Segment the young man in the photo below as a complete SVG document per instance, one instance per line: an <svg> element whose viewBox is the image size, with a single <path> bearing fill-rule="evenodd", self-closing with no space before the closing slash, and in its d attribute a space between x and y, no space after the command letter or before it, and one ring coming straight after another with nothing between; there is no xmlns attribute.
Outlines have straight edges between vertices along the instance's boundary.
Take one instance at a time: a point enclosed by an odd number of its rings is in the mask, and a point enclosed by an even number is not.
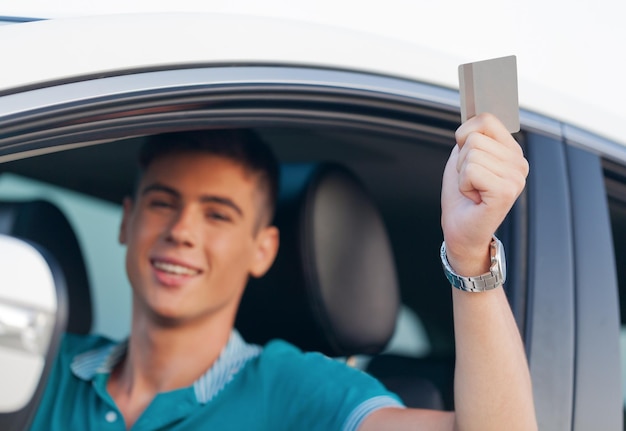
<svg viewBox="0 0 626 431"><path fill-rule="evenodd" d="M372 377L316 354L303 354L285 342L272 342L263 348L246 344L233 329L237 308L248 278L262 276L270 267L278 250L278 230L270 225L276 194L276 164L268 150L245 130L160 135L142 152L142 174L134 197L125 199L120 241L127 246L126 268L133 290L133 313L130 340L119 345L98 337L66 337L32 430L102 429L111 430L281 429L438 430L536 430L530 380L524 350L502 287L474 293L453 289L457 361L455 373L455 412L406 409ZM445 169L442 190L442 223L446 248L444 253L452 283L490 271L493 235L524 187L528 166L519 146L498 120L486 114L467 121L456 132L457 143Z"/></svg>

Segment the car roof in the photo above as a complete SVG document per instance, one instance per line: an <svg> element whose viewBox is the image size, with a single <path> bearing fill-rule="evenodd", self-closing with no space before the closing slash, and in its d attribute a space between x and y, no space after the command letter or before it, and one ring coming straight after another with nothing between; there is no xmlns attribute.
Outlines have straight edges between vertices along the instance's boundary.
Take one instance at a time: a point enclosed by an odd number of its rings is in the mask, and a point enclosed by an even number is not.
<svg viewBox="0 0 626 431"><path fill-rule="evenodd" d="M315 67L365 72L408 79L454 89L458 88L457 66L463 62L459 57L425 46L368 33L300 21L236 14L194 13L142 13L61 18L0 26L0 42L3 47L3 67L0 94L89 76L113 75L124 72L201 65L281 65ZM625 112L603 112L596 106L546 87L528 82L522 77L520 81L520 104L523 108L584 129L626 146L626 137L620 129L626 118Z"/></svg>

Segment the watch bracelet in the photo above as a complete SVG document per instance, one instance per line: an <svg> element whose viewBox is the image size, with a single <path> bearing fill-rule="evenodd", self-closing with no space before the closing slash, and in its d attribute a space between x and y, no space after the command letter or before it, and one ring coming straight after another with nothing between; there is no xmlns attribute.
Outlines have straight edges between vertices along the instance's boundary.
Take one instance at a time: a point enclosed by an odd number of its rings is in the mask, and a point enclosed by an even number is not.
<svg viewBox="0 0 626 431"><path fill-rule="evenodd" d="M446 252L445 241L442 244L440 251L440 255L445 275L451 285L452 286L460 290L470 292L481 292L494 289L503 285L504 281L499 273L494 273L490 271L482 275L470 277L463 277L455 273L448 261ZM498 240L494 235L494 240Z"/></svg>

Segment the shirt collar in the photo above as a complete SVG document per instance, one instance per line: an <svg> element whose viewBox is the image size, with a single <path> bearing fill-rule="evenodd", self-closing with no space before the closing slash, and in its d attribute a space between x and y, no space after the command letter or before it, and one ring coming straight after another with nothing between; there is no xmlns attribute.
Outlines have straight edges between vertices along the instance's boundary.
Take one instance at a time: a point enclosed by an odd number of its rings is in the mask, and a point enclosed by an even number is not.
<svg viewBox="0 0 626 431"><path fill-rule="evenodd" d="M128 339L118 343L111 343L101 347L81 353L75 356L70 367L75 376L83 380L92 380L96 374L108 374L120 361L126 353L128 345Z"/></svg>
<svg viewBox="0 0 626 431"><path fill-rule="evenodd" d="M233 330L226 345L213 365L199 379L194 382L193 387L196 398L199 403L204 404L211 400L217 393L223 389L244 366L249 361L259 355L263 351L260 346L246 343L237 331ZM93 380L96 374L109 374L125 355L128 347L128 339L118 343L113 343L96 349L81 353L74 357L70 367L75 376L86 381Z"/></svg>

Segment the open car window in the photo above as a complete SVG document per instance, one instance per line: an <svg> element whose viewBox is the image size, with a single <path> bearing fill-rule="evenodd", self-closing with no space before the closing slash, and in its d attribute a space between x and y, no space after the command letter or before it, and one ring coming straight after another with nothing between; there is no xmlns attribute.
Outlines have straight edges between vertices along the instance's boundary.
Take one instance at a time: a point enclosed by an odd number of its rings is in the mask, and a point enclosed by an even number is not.
<svg viewBox="0 0 626 431"><path fill-rule="evenodd" d="M338 163L353 172L365 186L380 211L391 242L399 282L401 306L395 335L384 354L393 359L378 362L377 371L396 373L400 368L407 378L430 378L442 395L444 408L453 409L454 339L450 287L442 272L438 253L442 239L440 224L440 189L443 170L454 143L454 132L461 120L454 106L458 96L452 91L393 78L336 71L294 68L246 67L237 68L202 68L149 72L65 84L8 96L6 128L0 138L0 199L48 198L63 209L76 231L85 257L93 295L94 323L92 330L119 340L129 333L130 291L124 271L124 248L117 243L122 198L131 191L136 177L137 150L148 135L169 131L237 127L253 128L273 149L282 164L325 162ZM510 264L507 292L522 334L525 329L525 285L521 262L526 258L521 250ZM525 214L522 205L504 225L501 237L511 256L515 256L516 238L521 238ZM25 109L27 100L42 103L37 109ZM370 357L359 363L367 370Z"/></svg>

